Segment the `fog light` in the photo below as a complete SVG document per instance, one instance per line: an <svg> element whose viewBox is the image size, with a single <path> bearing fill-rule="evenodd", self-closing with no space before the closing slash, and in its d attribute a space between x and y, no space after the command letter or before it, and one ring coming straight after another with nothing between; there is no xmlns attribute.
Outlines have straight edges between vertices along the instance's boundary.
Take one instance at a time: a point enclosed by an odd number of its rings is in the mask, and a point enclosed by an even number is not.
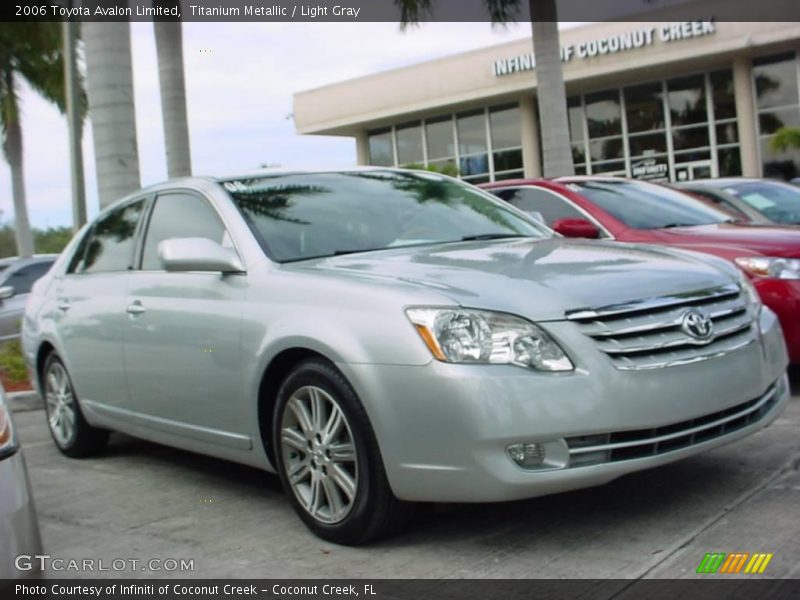
<svg viewBox="0 0 800 600"><path fill-rule="evenodd" d="M523 468L530 468L540 466L544 462L545 456L545 450L543 445L538 443L516 443L508 446L506 449L508 456L519 466Z"/></svg>

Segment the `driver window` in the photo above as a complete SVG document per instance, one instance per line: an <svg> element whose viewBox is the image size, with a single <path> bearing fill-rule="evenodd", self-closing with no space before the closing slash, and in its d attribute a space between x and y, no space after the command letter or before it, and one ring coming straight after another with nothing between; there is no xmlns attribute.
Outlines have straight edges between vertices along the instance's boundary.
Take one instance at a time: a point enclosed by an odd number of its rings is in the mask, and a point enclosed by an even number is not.
<svg viewBox="0 0 800 600"><path fill-rule="evenodd" d="M526 212L537 212L541 214L546 225L551 226L556 220L564 218L586 219L585 215L568 203L556 195L545 190L532 188L517 188L500 191L497 195L519 209Z"/></svg>
<svg viewBox="0 0 800 600"><path fill-rule="evenodd" d="M194 194L182 192L159 195L156 200L148 226L144 245L141 270L163 270L158 254L158 244L165 239L197 237L207 238L225 246L232 247L232 242L219 216L207 200Z"/></svg>

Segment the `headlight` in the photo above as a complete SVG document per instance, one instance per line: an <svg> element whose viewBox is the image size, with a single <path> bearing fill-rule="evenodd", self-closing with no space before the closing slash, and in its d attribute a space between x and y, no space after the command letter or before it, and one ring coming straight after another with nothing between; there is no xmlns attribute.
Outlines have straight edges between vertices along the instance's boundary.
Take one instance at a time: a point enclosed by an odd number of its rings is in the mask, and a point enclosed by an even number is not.
<svg viewBox="0 0 800 600"><path fill-rule="evenodd" d="M736 264L747 273L756 276L781 279L800 279L800 259L791 259L775 257L741 257L735 259Z"/></svg>
<svg viewBox="0 0 800 600"><path fill-rule="evenodd" d="M524 319L501 313L477 310L452 308L408 308L406 314L433 355L440 361L455 363L518 365L544 371L570 371L574 369L573 365L560 347L545 331Z"/></svg>
<svg viewBox="0 0 800 600"><path fill-rule="evenodd" d="M16 452L18 448L18 445L10 415L2 391L0 391L0 460Z"/></svg>

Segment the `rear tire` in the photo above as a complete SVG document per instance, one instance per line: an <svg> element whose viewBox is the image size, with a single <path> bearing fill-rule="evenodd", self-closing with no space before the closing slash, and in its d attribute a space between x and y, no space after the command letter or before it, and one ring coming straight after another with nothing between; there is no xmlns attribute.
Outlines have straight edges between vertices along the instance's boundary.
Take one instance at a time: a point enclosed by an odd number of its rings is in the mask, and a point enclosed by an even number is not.
<svg viewBox="0 0 800 600"><path fill-rule="evenodd" d="M64 454L72 458L81 458L96 454L104 449L110 432L90 426L82 412L69 375L62 361L55 353L51 353L46 359L42 375L42 387L44 394L46 414L51 435L58 449Z"/></svg>
<svg viewBox="0 0 800 600"><path fill-rule="evenodd" d="M292 506L309 529L325 540L342 545L359 545L375 540L394 531L407 520L412 510L411 505L398 500L391 491L375 436L364 408L349 383L333 365L321 359L311 359L301 363L291 371L279 389L273 422L274 453L279 476Z"/></svg>

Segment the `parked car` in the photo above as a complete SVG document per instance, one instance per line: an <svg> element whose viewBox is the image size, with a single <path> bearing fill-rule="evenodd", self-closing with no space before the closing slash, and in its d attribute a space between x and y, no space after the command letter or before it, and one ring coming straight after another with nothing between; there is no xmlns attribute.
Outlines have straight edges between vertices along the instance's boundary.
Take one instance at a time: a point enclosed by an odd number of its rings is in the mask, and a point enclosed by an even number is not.
<svg viewBox="0 0 800 600"><path fill-rule="evenodd" d="M721 190L705 187L692 181L669 184L673 188L693 196L707 205L726 213L738 223L760 225L775 225L776 223L738 197Z"/></svg>
<svg viewBox="0 0 800 600"><path fill-rule="evenodd" d="M0 385L0 581L35 576L38 572L34 570L22 571L16 568L15 561L19 555L33 556L43 554L38 524L25 462L21 452L13 421L2 387Z"/></svg>
<svg viewBox="0 0 800 600"><path fill-rule="evenodd" d="M720 179L697 180L674 185L679 188L706 198L717 204L722 208L737 211L747 216L748 220L758 223L773 223L787 225L800 225L800 189L794 185L772 180L745 178L724 178Z"/></svg>
<svg viewBox="0 0 800 600"><path fill-rule="evenodd" d="M639 181L608 177L573 177L553 181L533 180L519 180L485 184L485 188L518 208L542 212L547 224L560 234L570 237L600 238L684 248L723 257L739 266L752 280L764 303L777 313L783 327L792 363L800 362L800 229L775 226L748 226L735 223L730 215L711 208L691 197L665 186Z"/></svg>
<svg viewBox="0 0 800 600"><path fill-rule="evenodd" d="M299 517L319 536L338 543L359 544L391 531L408 514L410 502L486 502L518 499L601 484L631 472L677 460L751 434L773 421L788 401L787 353L777 320L739 270L714 257L664 249L564 239L507 204L474 187L439 174L378 168L341 171L269 172L228 179L182 179L145 189L105 210L71 242L48 275L35 284L22 325L25 357L46 400L48 421L55 444L66 456L83 457L103 449L109 429L277 472Z"/></svg>
<svg viewBox="0 0 800 600"><path fill-rule="evenodd" d="M12 339L18 338L20 333L20 326L26 302L32 286L37 280L47 272L55 261L58 255L40 255L30 258L20 258L9 260L8 264L0 269L0 342Z"/></svg>

